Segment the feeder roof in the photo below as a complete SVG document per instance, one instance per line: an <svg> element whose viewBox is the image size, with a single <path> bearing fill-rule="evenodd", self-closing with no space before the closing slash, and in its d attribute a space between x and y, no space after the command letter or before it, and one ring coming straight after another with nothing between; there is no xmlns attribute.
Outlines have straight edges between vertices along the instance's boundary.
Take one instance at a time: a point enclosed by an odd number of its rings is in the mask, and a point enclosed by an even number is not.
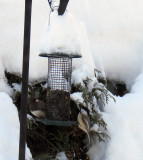
<svg viewBox="0 0 143 160"><path fill-rule="evenodd" d="M51 54L45 53L38 54L40 55L38 56L45 57L63 57L76 58L81 58L82 56L78 54L73 53L69 54L57 52L53 52L55 53L49 53Z"/></svg>

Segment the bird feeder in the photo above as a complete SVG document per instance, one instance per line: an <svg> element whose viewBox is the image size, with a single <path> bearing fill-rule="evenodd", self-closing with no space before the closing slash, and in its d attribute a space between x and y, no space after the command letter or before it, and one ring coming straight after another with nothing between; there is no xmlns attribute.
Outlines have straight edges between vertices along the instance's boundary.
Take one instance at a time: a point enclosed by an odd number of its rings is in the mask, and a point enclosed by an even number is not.
<svg viewBox="0 0 143 160"><path fill-rule="evenodd" d="M46 32L47 36L44 40L44 46L42 46L41 54L39 56L48 58L48 67L47 88L47 92L46 101L47 103L46 108L47 106L46 113L46 119L44 120L39 120L46 124L51 125L60 125L67 126L68 124L67 122L70 122L70 97L71 84L72 64L72 59L74 58L78 58L82 57L78 54L74 53L69 54L64 52L68 47L68 52L72 52L72 50L74 49L72 48L71 50L70 46L63 44L59 44L61 43L61 39L55 36L55 34L56 30L49 29L48 31L52 33L48 34L47 33L49 32ZM62 21L62 23L57 23L58 29L62 26L62 27L61 31L65 29L63 26L63 22L68 23L67 18L61 19L60 16L62 16L64 13L66 9L69 0L64 0L54 1L48 0L50 6L52 11L56 13L57 11L59 18L60 22ZM58 45L56 44L55 46L51 45L47 42L48 39L50 43L51 34L52 35L53 35L52 39L55 38L58 43ZM70 39L70 33L69 36L66 36L67 40ZM51 49L47 49L47 46L51 47L49 48ZM78 50L77 50L73 52L79 52ZM58 47L61 45L63 48ZM54 16L58 16L55 13ZM76 33L75 35L73 34L76 38ZM73 123L69 123L69 126L71 124ZM74 27L73 25L72 32ZM72 40L73 42L73 38L72 36ZM65 47L62 46L65 45Z"/></svg>
<svg viewBox="0 0 143 160"><path fill-rule="evenodd" d="M47 98L46 96L47 104L47 112L46 114L48 119L54 121L69 121L70 119L70 97L71 83L72 65L72 58L80 58L81 56L77 54L70 54L70 55L62 53L55 53L49 54L43 53L38 56L49 58L48 59L48 76L47 85L48 83L47 92Z"/></svg>

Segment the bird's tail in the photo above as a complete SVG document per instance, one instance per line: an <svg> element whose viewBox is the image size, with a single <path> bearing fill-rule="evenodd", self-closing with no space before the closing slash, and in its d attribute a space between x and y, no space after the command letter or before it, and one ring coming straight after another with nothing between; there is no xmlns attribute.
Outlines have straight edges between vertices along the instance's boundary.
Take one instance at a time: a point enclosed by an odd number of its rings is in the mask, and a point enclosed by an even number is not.
<svg viewBox="0 0 143 160"><path fill-rule="evenodd" d="M89 146L92 146L91 142L91 138L88 132L87 134L89 142Z"/></svg>

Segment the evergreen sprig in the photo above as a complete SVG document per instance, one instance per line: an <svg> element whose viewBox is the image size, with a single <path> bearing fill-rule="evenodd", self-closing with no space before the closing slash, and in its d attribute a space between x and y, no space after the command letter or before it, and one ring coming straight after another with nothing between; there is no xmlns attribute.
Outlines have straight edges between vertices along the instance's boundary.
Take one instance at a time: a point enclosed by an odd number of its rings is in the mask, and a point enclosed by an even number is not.
<svg viewBox="0 0 143 160"><path fill-rule="evenodd" d="M82 93L83 103L76 101L77 107L80 108L80 106L87 108L89 111L90 120L92 124L97 124L100 128L104 128L101 130L105 130L102 132L99 132L93 131L94 134L91 135L95 136L96 135L98 137L99 141L104 141L104 138L110 137L105 133L103 132L106 131L107 129L107 125L102 116L99 110L99 102L102 102L102 108L108 103L110 98L112 98L114 101L115 103L115 99L110 92L106 89L105 85L99 82L98 83L96 71L95 69L95 79L91 79L87 77L88 78L84 79L82 84L77 84L77 87L73 87L80 90L76 90ZM96 101L98 103L95 103L95 99Z"/></svg>

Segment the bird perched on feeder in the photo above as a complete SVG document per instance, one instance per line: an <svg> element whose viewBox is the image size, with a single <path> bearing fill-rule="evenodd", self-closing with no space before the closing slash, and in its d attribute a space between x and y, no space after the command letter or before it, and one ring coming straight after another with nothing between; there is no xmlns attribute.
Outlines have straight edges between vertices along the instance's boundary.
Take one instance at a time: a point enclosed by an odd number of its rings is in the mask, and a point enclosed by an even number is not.
<svg viewBox="0 0 143 160"><path fill-rule="evenodd" d="M80 129L81 129L87 134L89 141L89 145L91 145L91 139L89 134L90 130L90 123L89 112L87 108L85 110L85 107L83 107L80 109L80 113L79 111L77 119L79 124L78 124Z"/></svg>
<svg viewBox="0 0 143 160"><path fill-rule="evenodd" d="M70 0L48 0L50 7L52 11L57 10L58 10L58 15L63 15L66 9L67 5L69 1Z"/></svg>
<svg viewBox="0 0 143 160"><path fill-rule="evenodd" d="M46 103L38 99L34 98L29 98L28 100L28 104L30 112L35 116L39 118L45 118L46 116L45 111L46 113Z"/></svg>

